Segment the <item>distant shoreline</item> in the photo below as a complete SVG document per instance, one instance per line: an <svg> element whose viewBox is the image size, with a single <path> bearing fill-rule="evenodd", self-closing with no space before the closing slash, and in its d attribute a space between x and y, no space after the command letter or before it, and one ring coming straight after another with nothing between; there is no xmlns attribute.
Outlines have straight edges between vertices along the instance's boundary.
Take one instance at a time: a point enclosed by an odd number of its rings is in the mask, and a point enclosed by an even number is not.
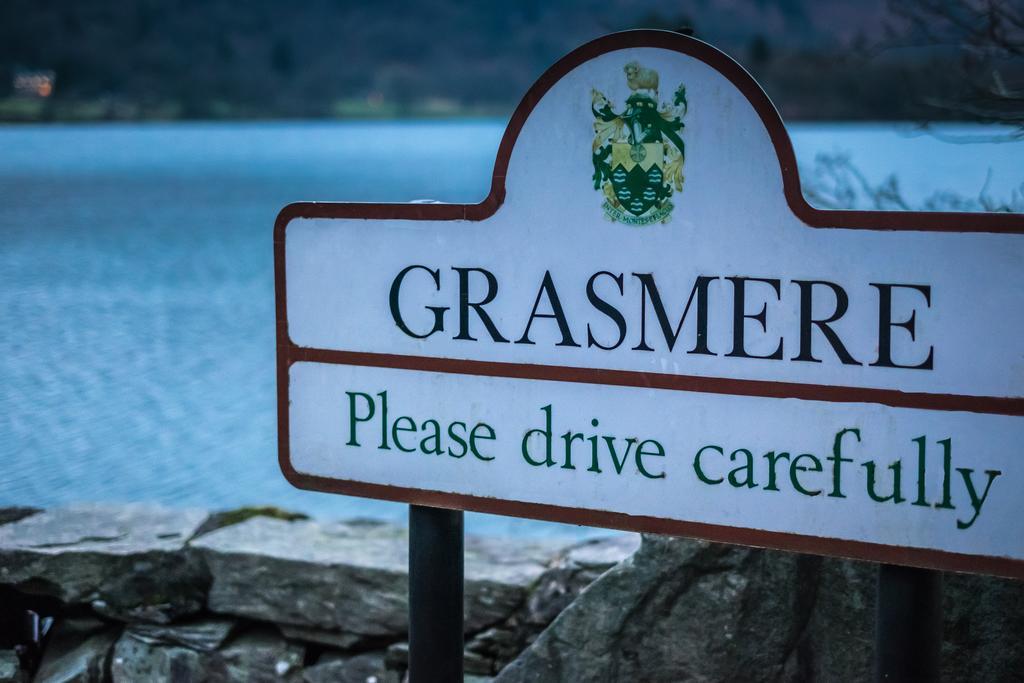
<svg viewBox="0 0 1024 683"><path fill-rule="evenodd" d="M174 102L147 105L115 99L73 100L0 97L0 125L91 123L255 122L342 121L508 120L517 105L516 101L499 105L465 105L446 100L428 100L399 106L387 103L375 105L362 100L341 100L322 113L285 114L269 109L259 110L223 103L213 102L191 112L180 103ZM869 112L838 117L822 116L787 115L784 108L781 112L785 123L843 123L860 124L881 123L914 125L943 124L966 124L989 125L965 118L921 117L872 117Z"/></svg>
<svg viewBox="0 0 1024 683"><path fill-rule="evenodd" d="M152 117L122 118L100 117L93 118L71 117L8 118L0 115L0 127L10 127L51 125L55 126L109 124L114 125L131 124L251 124L340 123L439 122L449 121L463 123L476 121L487 122L506 122L514 109L510 108L506 111L482 112L468 111L449 114L425 114L417 113L389 116L278 116L272 115L236 117ZM902 126L925 129L930 126L963 126L983 128L1001 128L1000 124L994 124L965 119L924 120L909 118L902 119L896 118L879 119L850 117L842 118L814 118L793 117L784 119L786 124L815 125Z"/></svg>
<svg viewBox="0 0 1024 683"><path fill-rule="evenodd" d="M403 104L368 102L364 100L339 100L323 110L289 115L268 108L262 109L222 102L208 102L199 107L188 107L179 102L173 101L146 104L113 98L73 100L15 97L0 98L0 123L65 123L76 122L207 121L296 120L373 120L507 118L515 108L515 103L500 105L466 105L447 100L427 100Z"/></svg>

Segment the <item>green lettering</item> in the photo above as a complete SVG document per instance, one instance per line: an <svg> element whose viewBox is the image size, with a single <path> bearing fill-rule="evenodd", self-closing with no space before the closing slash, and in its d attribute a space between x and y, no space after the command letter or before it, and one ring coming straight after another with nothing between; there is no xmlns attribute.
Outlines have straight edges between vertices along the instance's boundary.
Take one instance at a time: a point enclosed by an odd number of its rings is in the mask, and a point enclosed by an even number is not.
<svg viewBox="0 0 1024 683"><path fill-rule="evenodd" d="M374 416L375 410L375 405L373 399L367 394L359 392L345 392L349 399L349 416L350 438L346 445L351 446L360 446L357 437L357 423L369 421ZM365 401L368 409L366 415L362 417L358 417L356 413L356 397L362 397Z"/></svg>
<svg viewBox="0 0 1024 683"><path fill-rule="evenodd" d="M433 419L427 419L421 426L421 430L426 431L428 425L433 426L432 434L429 434L420 441L420 449L423 453L439 455L444 454L440 444L440 433L441 429L439 423ZM427 447L427 442L432 440L434 445L431 449Z"/></svg>
<svg viewBox="0 0 1024 683"><path fill-rule="evenodd" d="M696 474L703 483L711 485L719 484L723 482L725 478L720 478L716 480L711 479L706 476L701 465L701 455L707 450L717 451L719 454L724 455L724 451L721 447L714 445L707 445L698 450L695 456L693 466Z"/></svg>
<svg viewBox="0 0 1024 683"><path fill-rule="evenodd" d="M832 491L827 495L830 497L845 498L846 497L841 490L841 468L843 462L852 463L853 459L842 457L842 440L843 436L849 433L854 435L859 443L861 441L860 430L855 428L848 428L838 431L834 439L833 450L832 455L826 458L833 462L833 486Z"/></svg>
<svg viewBox="0 0 1024 683"><path fill-rule="evenodd" d="M969 529L980 514L982 506L987 498L990 489L994 479L1003 472L995 470L986 470L985 472L988 476L988 480L981 498L977 496L975 487L971 478L973 470L968 468L957 468L957 471L961 473L974 511L974 514L969 521L965 522L957 520L957 525L958 529Z"/></svg>
<svg viewBox="0 0 1024 683"><path fill-rule="evenodd" d="M943 474L942 499L940 503L935 504L935 508L946 509L956 509L952 503L951 498L951 438L946 438L936 442L943 446Z"/></svg>
<svg viewBox="0 0 1024 683"><path fill-rule="evenodd" d="M572 450L572 445L575 440L584 441L584 435L580 433L575 433L568 431L560 437L565 441L565 460L561 467L564 469L575 469L571 462Z"/></svg>
<svg viewBox="0 0 1024 683"><path fill-rule="evenodd" d="M545 415L545 429L533 429L526 432L521 443L521 450L522 456L530 465L537 466L545 465L549 467L555 464L552 455L552 406L549 404L540 409ZM537 461L532 458L529 446L529 440L533 434L543 435L546 448L546 456L544 460Z"/></svg>
<svg viewBox="0 0 1024 683"><path fill-rule="evenodd" d="M890 495L882 497L876 493L876 463L873 461L868 461L861 464L866 468L868 474L867 491L870 497L876 502L883 503L892 500L894 504L899 504L905 500L901 495L901 487L900 483L901 475L901 461L897 460L889 466L893 473L893 491Z"/></svg>
<svg viewBox="0 0 1024 683"><path fill-rule="evenodd" d="M802 494L809 496L818 496L822 491L820 490L809 490L804 488L801 484L798 477L799 472L822 472L822 462L815 456L809 453L805 453L797 456L792 460L790 468L790 480L795 490ZM809 459L814 464L810 467L803 466L798 463L805 459Z"/></svg>
<svg viewBox="0 0 1024 683"><path fill-rule="evenodd" d="M737 454L741 453L745 454L745 464L739 466L730 471L728 475L728 479L730 484L736 488L744 486L755 489L757 485L754 479L753 464L753 454L747 449L741 448L734 451L730 455L730 461L735 462ZM743 481L739 481L737 474L741 472L745 472L745 476Z"/></svg>
<svg viewBox="0 0 1024 683"><path fill-rule="evenodd" d="M478 439L483 440L488 440L492 441L496 439L496 434L493 428L485 423L481 422L474 426L470 434L469 441L470 449L474 456L483 461L490 461L495 459L495 456L487 456L481 453L477 447L476 443ZM487 430L487 434L477 434L483 429Z"/></svg>
<svg viewBox="0 0 1024 683"><path fill-rule="evenodd" d="M917 492L917 498L911 505L931 507L925 497L926 493L926 436L923 435L911 440L918 444L918 469Z"/></svg>
<svg viewBox="0 0 1024 683"><path fill-rule="evenodd" d="M666 475L664 471L656 475L652 475L645 467L642 460L643 456L647 455L655 457L664 457L665 453L663 446L657 441L652 439L648 439L640 443L637 449L636 456L636 460L637 468L643 476L653 479L665 478ZM657 449L653 451L645 451L644 446L647 444L651 444Z"/></svg>
<svg viewBox="0 0 1024 683"><path fill-rule="evenodd" d="M405 416L401 416L395 420L392 426L392 439L398 449L404 452L412 452L416 450L415 448L405 448L400 441L399 436L399 432L416 432L416 425L412 418ZM404 420L408 426L401 426Z"/></svg>
<svg viewBox="0 0 1024 683"><path fill-rule="evenodd" d="M462 428L463 434L467 427L465 423L460 421L456 421L451 423L448 427L448 435L457 445L461 446L461 451L457 453L452 450L450 446L448 449L448 455L457 458L462 458L468 453L466 440L454 432L457 425Z"/></svg>
<svg viewBox="0 0 1024 683"><path fill-rule="evenodd" d="M770 491L779 491L776 482L776 465L779 460L789 460L791 455L787 452L782 452L777 454L773 451L769 451L764 456L769 462L768 479L768 483L763 490Z"/></svg>
<svg viewBox="0 0 1024 683"><path fill-rule="evenodd" d="M632 437L625 439L626 448L621 460L617 457L617 453L614 446L614 438L606 436L604 438L609 448L610 455L613 461L613 466L617 474L621 474L625 464L629 459L630 453L633 447L637 443L637 439Z"/></svg>
<svg viewBox="0 0 1024 683"><path fill-rule="evenodd" d="M386 450L390 450L388 443L387 427L388 421L388 398L387 391L382 391L377 394L381 400L381 441L378 449Z"/></svg>

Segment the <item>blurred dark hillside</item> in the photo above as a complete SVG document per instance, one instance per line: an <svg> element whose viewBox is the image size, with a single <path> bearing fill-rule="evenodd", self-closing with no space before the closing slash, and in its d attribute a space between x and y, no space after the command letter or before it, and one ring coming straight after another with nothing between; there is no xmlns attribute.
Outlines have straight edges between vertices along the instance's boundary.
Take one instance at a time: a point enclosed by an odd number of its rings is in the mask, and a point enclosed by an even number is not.
<svg viewBox="0 0 1024 683"><path fill-rule="evenodd" d="M633 0L526 0L470 3L453 0L376 0L370 3L335 0L3 0L0 4L0 119L206 118L506 115L542 70L573 47L602 34L635 27L673 28L692 26L697 36L725 50L755 74L788 119L907 119L944 117L921 103L954 86L940 54L901 51L866 57L862 48L878 40L888 15L883 0L694 0L686 2L646 3ZM52 95L38 98L15 88L19 76L53 75Z"/></svg>

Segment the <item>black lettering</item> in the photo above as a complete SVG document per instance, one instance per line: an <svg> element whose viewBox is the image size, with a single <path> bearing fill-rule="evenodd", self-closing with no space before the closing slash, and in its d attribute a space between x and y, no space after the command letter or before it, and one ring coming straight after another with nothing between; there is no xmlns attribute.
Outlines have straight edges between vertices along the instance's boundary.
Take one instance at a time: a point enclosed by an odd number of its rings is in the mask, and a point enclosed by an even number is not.
<svg viewBox="0 0 1024 683"><path fill-rule="evenodd" d="M911 311L910 317L906 320L901 322L892 321L892 289L897 288L910 289L921 293L924 297L927 306L930 307L930 286L924 285L891 284L869 283L879 291L879 314L878 359L870 365L882 367L931 370L933 366L934 347L930 346L926 359L917 365L906 365L894 362L892 356L892 328L899 327L908 331L911 340L915 342L916 309Z"/></svg>
<svg viewBox="0 0 1024 683"><path fill-rule="evenodd" d="M827 281L796 280L792 281L800 288L800 353L791 360L821 363L821 361L813 356L813 326L817 326L843 364L852 365L861 365L851 355L830 325L838 320L847 312L849 302L847 294L840 285ZM817 320L813 318L813 290L816 285L831 287L836 300L835 309L829 317Z"/></svg>
<svg viewBox="0 0 1024 683"><path fill-rule="evenodd" d="M641 322L640 343L632 350L654 351L646 342L646 319L647 301L649 300L653 308L670 352L672 351L680 333L695 296L697 300L696 344L687 354L718 355L709 350L707 337L708 319L708 293L709 283L719 278L708 276L700 276L696 279L679 322L673 331L652 273L632 273L641 282Z"/></svg>
<svg viewBox="0 0 1024 683"><path fill-rule="evenodd" d="M489 315L483 307L491 302L496 297L498 288L497 280L491 272L481 268L466 268L452 267L459 275L459 334L453 338L459 340L477 341L470 335L469 326L469 309L473 310L484 325L492 340L496 342L508 343L508 339L504 338L497 329ZM472 303L469 299L469 276L472 271L483 274L487 282L487 294L480 300Z"/></svg>
<svg viewBox="0 0 1024 683"><path fill-rule="evenodd" d="M783 356L783 341L780 337L778 346L773 353L763 356L749 354L745 348L745 323L748 318L759 322L763 331L767 333L767 300L759 313L753 314L746 314L745 302L746 282L760 282L770 285L775 291L777 299L781 300L780 280L776 279L771 279L744 277L726 277L732 282L734 290L733 323L733 348L726 356L731 357L754 358L777 360L781 360Z"/></svg>
<svg viewBox="0 0 1024 683"><path fill-rule="evenodd" d="M625 319L620 311L597 295L594 286L595 280L600 276L605 275L613 279L617 283L620 295L624 293L623 274L616 275L607 271L601 271L592 275L588 281L586 289L588 300L596 309L611 319L617 327L619 335L618 339L613 345L607 346L600 343L594 338L590 324L587 325L588 347L597 347L603 350L612 350L619 347L626 337L627 327Z"/></svg>
<svg viewBox="0 0 1024 683"><path fill-rule="evenodd" d="M418 334L410 329L405 322L400 309L400 289L405 277L410 271L419 269L427 272L432 276L435 286L435 291L440 291L440 277L439 270L433 270L421 265L413 265L405 268L395 277L390 290L389 301L391 313L394 321L401 331L409 336L420 339L424 339L443 329L444 324L443 319L448 307L426 306L425 308L433 312L434 324L430 331L424 334Z"/></svg>
<svg viewBox="0 0 1024 683"><path fill-rule="evenodd" d="M551 277L550 271L545 271L541 286L539 290L530 316L522 336L516 343L521 344L535 344L528 338L533 321L538 318L556 319L562 338L556 346L567 346L576 347L580 346L573 339L559 298ZM552 311L549 315L536 312L542 297L546 294Z"/></svg>

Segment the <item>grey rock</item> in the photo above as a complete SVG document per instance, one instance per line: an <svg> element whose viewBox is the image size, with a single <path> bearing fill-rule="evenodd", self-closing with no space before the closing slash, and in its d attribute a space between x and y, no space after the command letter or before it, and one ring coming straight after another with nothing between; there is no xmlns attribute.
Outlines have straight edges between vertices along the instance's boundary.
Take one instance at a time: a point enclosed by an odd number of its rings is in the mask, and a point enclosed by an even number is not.
<svg viewBox="0 0 1024 683"><path fill-rule="evenodd" d="M596 579L528 648L498 675L496 682L641 680L646 681L858 681L871 679L874 653L877 564L646 536L640 552ZM1024 583L992 577L945 574L942 680L1021 681L1024 663ZM469 647L489 638L489 652L508 652L508 633L498 629L481 634Z"/></svg>
<svg viewBox="0 0 1024 683"><path fill-rule="evenodd" d="M361 522L325 524L309 521L288 521L258 517L197 537L191 544L204 558L213 576L208 602L211 611L330 632L378 637L401 637L407 631L407 536L404 528ZM522 541L470 540L466 542L465 591L466 629L472 633L508 617L524 600L530 587L557 551L555 544Z"/></svg>
<svg viewBox="0 0 1024 683"><path fill-rule="evenodd" d="M41 509L32 507L20 506L13 506L11 507L0 507L0 525L2 525L18 521L42 511Z"/></svg>
<svg viewBox="0 0 1024 683"><path fill-rule="evenodd" d="M583 541L562 550L533 584L525 601L510 618L474 635L466 645L467 662L472 660L474 673L495 674L534 641L544 628L600 575L634 553L640 544L640 536L636 534L619 534L614 536ZM484 667L485 660L490 666Z"/></svg>
<svg viewBox="0 0 1024 683"><path fill-rule="evenodd" d="M167 645L138 637L129 630L116 642L110 674L114 683L126 683L138 681L168 681L217 683L268 682L275 681L296 682L300 680L304 651L302 647L288 642L270 628L258 628L232 639L218 650L206 651L175 645Z"/></svg>
<svg viewBox="0 0 1024 683"><path fill-rule="evenodd" d="M387 670L395 674L400 678L407 672L409 665L409 646L407 642L393 644L387 648L384 658L384 664ZM463 666L465 674L477 676L481 675L488 676L493 674L496 670L493 659L466 648L463 657Z"/></svg>
<svg viewBox="0 0 1024 683"><path fill-rule="evenodd" d="M192 510L172 510L150 505L83 505L46 511L0 526L0 585L10 586L21 592L52 597L69 604L86 604L102 615L117 619L163 622L197 611L203 606L208 578L204 568L186 549L186 542L206 516L204 512Z"/></svg>
<svg viewBox="0 0 1024 683"><path fill-rule="evenodd" d="M518 681L680 681L776 680L782 676L811 609L814 596L803 589L808 576L814 577L817 559L678 539L645 536L639 552L605 573L579 596L520 657L503 669L495 681L506 683Z"/></svg>
<svg viewBox="0 0 1024 683"><path fill-rule="evenodd" d="M117 639L120 628L94 619L63 619L55 624L49 636L35 680L48 683L100 683L106 680L106 673L112 648Z"/></svg>
<svg viewBox="0 0 1024 683"><path fill-rule="evenodd" d="M287 642L277 634L268 629L252 632L236 639L220 651L220 660L223 664L223 681L228 682L241 681L301 681L301 672L305 649L300 645Z"/></svg>
<svg viewBox="0 0 1024 683"><path fill-rule="evenodd" d="M258 517L204 535L191 543L205 559L213 577L207 605L214 612L326 630L378 636L399 633L405 630L406 566L404 539L383 534L375 527L365 535L345 524L322 525L303 521L294 522Z"/></svg>
<svg viewBox="0 0 1024 683"><path fill-rule="evenodd" d="M522 539L477 538L468 536L465 543L465 629L467 633L475 633L509 618L526 600L530 591L565 546L563 541L538 541Z"/></svg>
<svg viewBox="0 0 1024 683"><path fill-rule="evenodd" d="M485 656L466 650L463 657L463 666L465 674L476 675L490 675L494 673L495 666L493 660Z"/></svg>
<svg viewBox="0 0 1024 683"><path fill-rule="evenodd" d="M367 638L356 634L340 632L283 624L278 626L283 635L290 640L295 640L349 650L366 642Z"/></svg>
<svg viewBox="0 0 1024 683"><path fill-rule="evenodd" d="M173 681L187 683L200 680L207 661L203 654L189 648L159 645L137 639L126 633L117 642L114 649L110 668L111 680L115 683L128 683L136 681Z"/></svg>
<svg viewBox="0 0 1024 683"><path fill-rule="evenodd" d="M944 642L942 652L943 680L956 681L1021 681L1024 676L1024 583L1002 578L967 575L947 574L943 576L944 588Z"/></svg>
<svg viewBox="0 0 1024 683"><path fill-rule="evenodd" d="M385 654L385 664L388 670L404 672L408 668L409 654L409 646L406 641L401 643L394 643L387 648Z"/></svg>
<svg viewBox="0 0 1024 683"><path fill-rule="evenodd" d="M474 636L466 645L466 651L476 657L488 660L492 664L486 673L494 673L514 658L534 639L541 629L525 626L518 620L510 620L510 623L502 624L488 629Z"/></svg>
<svg viewBox="0 0 1024 683"><path fill-rule="evenodd" d="M12 650L0 650L0 683L21 683L27 679L26 674L22 671L19 658L16 652Z"/></svg>
<svg viewBox="0 0 1024 683"><path fill-rule="evenodd" d="M398 683L398 677L386 669L384 654L380 652L370 652L349 657L338 653L326 653L313 665L306 668L303 672L303 683Z"/></svg>
<svg viewBox="0 0 1024 683"><path fill-rule="evenodd" d="M602 573L613 566L635 553L641 546L641 534L629 533L621 533L613 536L595 538L583 541L571 546L566 550L564 559L565 563Z"/></svg>
<svg viewBox="0 0 1024 683"><path fill-rule="evenodd" d="M785 680L859 681L872 680L873 674L874 639L877 565L832 558L821 558L817 578L808 577L805 593L813 598L813 607L804 629L804 634L786 666ZM814 562L813 558L807 558L806 562Z"/></svg>
<svg viewBox="0 0 1024 683"><path fill-rule="evenodd" d="M587 540L569 547L561 554L533 588L526 605L525 621L530 624L545 627L574 600L579 593L603 573L635 553L641 543L640 534L622 534L616 536Z"/></svg>
<svg viewBox="0 0 1024 683"><path fill-rule="evenodd" d="M211 512L205 521L195 532L194 536L200 536L220 528L241 523L253 517L262 516L292 521L309 519L308 515L272 506L248 506Z"/></svg>
<svg viewBox="0 0 1024 683"><path fill-rule="evenodd" d="M941 657L942 679L950 681L1002 681L1021 680L1024 675L1024 645L1020 637L1024 632L1024 584L1018 581L983 576L946 573L943 577L943 640ZM813 611L786 677L791 680L869 680L873 674L876 607L877 564L836 559L822 559Z"/></svg>
<svg viewBox="0 0 1024 683"><path fill-rule="evenodd" d="M185 623L180 623L172 625L134 624L127 628L126 633L136 640L153 645L161 645L180 646L202 652L210 652L220 647L228 637L236 626L236 622L225 619L200 619Z"/></svg>

